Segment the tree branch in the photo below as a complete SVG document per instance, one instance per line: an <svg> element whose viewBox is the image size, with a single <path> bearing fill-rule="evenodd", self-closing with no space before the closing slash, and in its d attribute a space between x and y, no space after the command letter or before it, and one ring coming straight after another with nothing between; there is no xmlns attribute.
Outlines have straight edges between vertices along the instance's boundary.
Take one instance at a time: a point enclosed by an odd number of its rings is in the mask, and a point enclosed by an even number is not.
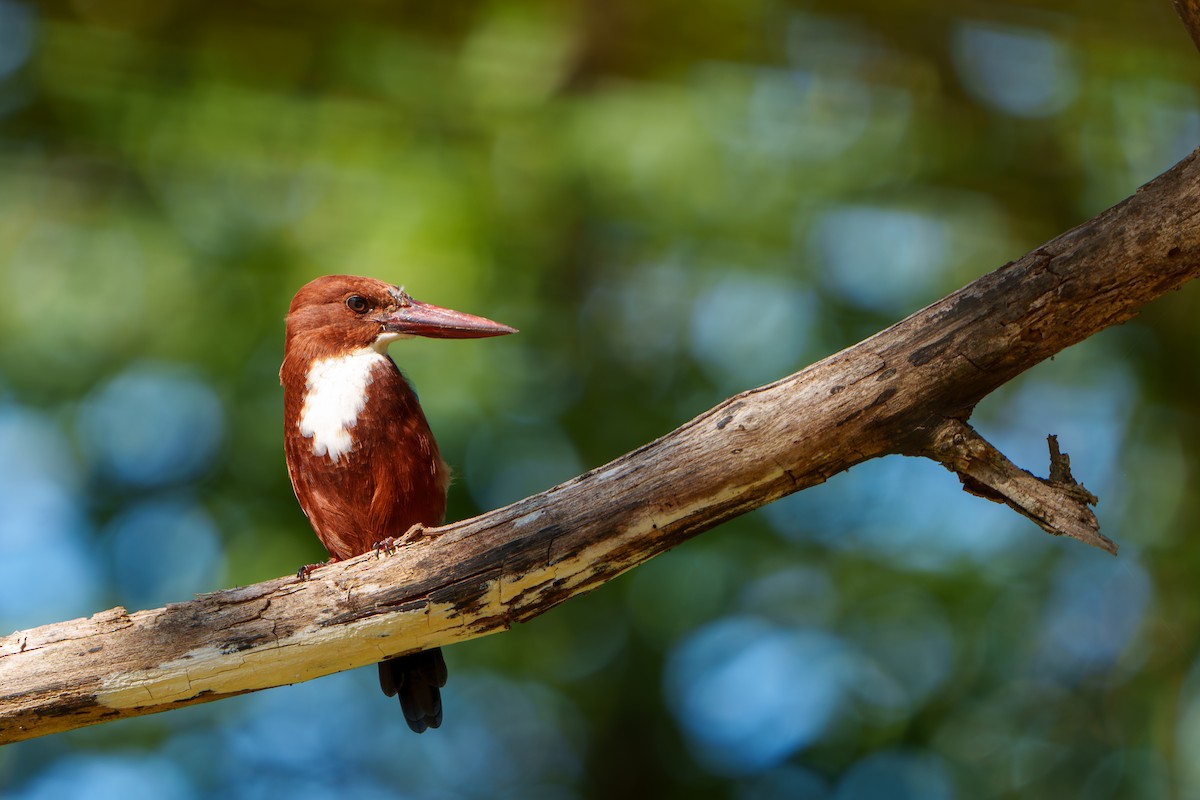
<svg viewBox="0 0 1200 800"><path fill-rule="evenodd" d="M482 636L527 620L734 516L816 483L867 459L891 453L932 457L962 475L967 487L1007 503L1052 533L1071 535L1110 550L1086 507L1093 499L1057 464L1046 482L1017 469L964 423L979 399L1023 371L1079 340L1131 318L1142 305L1200 274L1200 163L1195 152L1127 200L889 328L788 378L732 397L660 439L552 489L476 518L433 530L393 554L367 555L319 569L308 582L286 577L133 614L119 608L83 619L18 632L0 641L0 743L301 681L408 652Z"/></svg>
<svg viewBox="0 0 1200 800"><path fill-rule="evenodd" d="M1033 521L1049 534L1070 536L1116 555L1117 545L1099 532L1099 524L1090 507L1099 501L1070 475L1068 457L1059 451L1057 436L1048 436L1051 458L1050 479L1041 479L1018 467L964 421L949 418L934 434L927 455L957 473L965 491L1008 506Z"/></svg>
<svg viewBox="0 0 1200 800"><path fill-rule="evenodd" d="M1176 11L1197 48L1200 49L1200 0L1172 0Z"/></svg>

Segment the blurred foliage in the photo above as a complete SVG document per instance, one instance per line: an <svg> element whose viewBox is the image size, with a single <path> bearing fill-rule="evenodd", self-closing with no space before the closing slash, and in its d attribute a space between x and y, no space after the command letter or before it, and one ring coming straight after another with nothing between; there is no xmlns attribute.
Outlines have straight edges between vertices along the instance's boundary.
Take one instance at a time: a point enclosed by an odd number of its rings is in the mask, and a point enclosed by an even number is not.
<svg viewBox="0 0 1200 800"><path fill-rule="evenodd" d="M522 334L488 342L401 342L392 353L416 384L457 477L450 516L466 517L548 487L659 436L732 393L786 374L870 334L1122 199L1200 143L1199 57L1166 3L1087 2L706 2L202 3L191 0L0 1L0 627L26 628L123 604L138 609L287 573L323 554L291 497L280 448L282 319L292 292L319 273L355 272L405 284L416 297L513 323ZM1101 497L1100 522L1122 547L1118 560L1046 536L1016 514L961 493L953 476L924 461L884 458L724 526L517 630L451 648L445 727L415 738L364 671L0 749L0 793L11 798L503 797L874 798L1026 797L1145 798L1200 796L1200 636L1197 456L1200 452L1198 298L1193 286L1022 376L982 404L976 422L1023 466L1045 471L1045 434L1057 432L1081 480Z"/></svg>

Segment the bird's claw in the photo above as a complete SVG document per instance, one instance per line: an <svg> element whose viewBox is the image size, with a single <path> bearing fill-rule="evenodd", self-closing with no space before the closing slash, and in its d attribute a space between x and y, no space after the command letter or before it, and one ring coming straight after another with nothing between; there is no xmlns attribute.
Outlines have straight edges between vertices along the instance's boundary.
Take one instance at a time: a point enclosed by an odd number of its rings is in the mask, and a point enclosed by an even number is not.
<svg viewBox="0 0 1200 800"><path fill-rule="evenodd" d="M399 543L397 539L393 537L388 537L375 543L371 549L378 559L383 552L389 555L394 553Z"/></svg>
<svg viewBox="0 0 1200 800"><path fill-rule="evenodd" d="M310 565L305 565L299 568L296 574L297 578L301 580L308 580L312 572L318 567L324 565L320 564L308 564Z"/></svg>
<svg viewBox="0 0 1200 800"><path fill-rule="evenodd" d="M372 550L378 559L382 552L391 555L402 545L414 543L424 538L426 527L420 523L414 525L400 537L387 537L373 545Z"/></svg>

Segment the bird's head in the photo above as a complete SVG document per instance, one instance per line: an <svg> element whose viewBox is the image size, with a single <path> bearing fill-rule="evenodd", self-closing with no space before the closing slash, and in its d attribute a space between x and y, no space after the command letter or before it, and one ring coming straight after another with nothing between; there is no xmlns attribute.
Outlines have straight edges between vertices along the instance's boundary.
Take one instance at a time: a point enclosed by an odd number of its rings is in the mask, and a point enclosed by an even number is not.
<svg viewBox="0 0 1200 800"><path fill-rule="evenodd" d="M293 298L287 318L287 348L302 344L313 355L331 356L371 348L383 353L392 341L413 336L436 338L482 338L514 333L516 329L484 318L416 301L401 288L372 278L341 275L332 275L315 279L301 288Z"/></svg>

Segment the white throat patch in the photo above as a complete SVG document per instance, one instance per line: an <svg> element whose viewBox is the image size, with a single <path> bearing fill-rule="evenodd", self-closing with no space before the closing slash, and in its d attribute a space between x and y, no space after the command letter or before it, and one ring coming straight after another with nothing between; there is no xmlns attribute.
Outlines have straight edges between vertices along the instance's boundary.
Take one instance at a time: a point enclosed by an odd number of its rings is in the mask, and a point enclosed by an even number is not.
<svg viewBox="0 0 1200 800"><path fill-rule="evenodd" d="M327 455L335 463L352 449L353 443L350 429L354 427L367 399L367 389L373 381L372 370L388 357L371 348L365 348L344 356L315 360L310 366L306 376L306 388L298 425L299 432L303 437L312 439L312 453L317 456Z"/></svg>

